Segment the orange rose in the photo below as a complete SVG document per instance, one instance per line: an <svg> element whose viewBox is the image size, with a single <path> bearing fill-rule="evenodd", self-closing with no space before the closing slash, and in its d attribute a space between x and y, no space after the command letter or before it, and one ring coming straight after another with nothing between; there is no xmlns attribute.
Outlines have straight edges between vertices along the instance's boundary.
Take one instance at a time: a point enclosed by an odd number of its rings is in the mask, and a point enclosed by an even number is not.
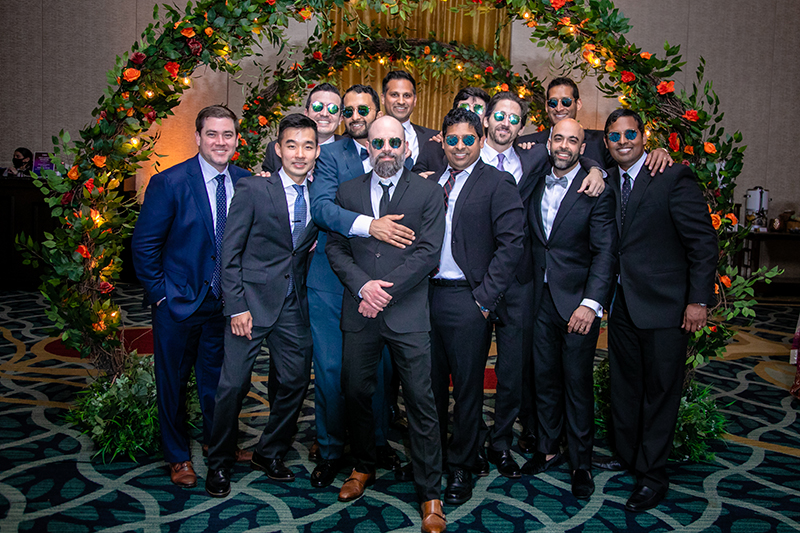
<svg viewBox="0 0 800 533"><path fill-rule="evenodd" d="M717 153L717 149L713 143L705 142L704 145L704 151L709 154L713 154Z"/></svg>
<svg viewBox="0 0 800 533"><path fill-rule="evenodd" d="M76 180L80 177L80 173L77 164L70 169L70 170L67 175L68 178L72 180Z"/></svg>
<svg viewBox="0 0 800 533"><path fill-rule="evenodd" d="M128 82L132 82L139 78L142 72L134 68L128 68L123 71L123 79Z"/></svg>
<svg viewBox="0 0 800 533"><path fill-rule="evenodd" d="M425 46L424 50L423 51L425 55L429 55L431 52L431 48L429 46Z"/></svg>
<svg viewBox="0 0 800 533"><path fill-rule="evenodd" d="M266 126L268 121L267 120L265 116L259 115L258 120L259 124L262 126Z"/></svg>
<svg viewBox="0 0 800 533"><path fill-rule="evenodd" d="M85 245L81 244L76 248L75 252L76 252L80 255L85 258L88 258L92 256Z"/></svg>
<svg viewBox="0 0 800 533"><path fill-rule="evenodd" d="M674 92L674 81L664 82L663 81L657 85L657 92L661 95Z"/></svg>
<svg viewBox="0 0 800 533"><path fill-rule="evenodd" d="M719 294L719 285L717 284L715 284L715 294Z"/></svg>
<svg viewBox="0 0 800 533"><path fill-rule="evenodd" d="M127 91L121 93L121 97L124 99L128 99L129 97L129 92Z"/></svg>
<svg viewBox="0 0 800 533"><path fill-rule="evenodd" d="M710 328L709 329L712 333L717 331L717 326L713 325L708 327Z"/></svg>
<svg viewBox="0 0 800 533"><path fill-rule="evenodd" d="M106 163L106 156L99 155L95 155L92 160L95 165L100 168L101 168L105 167Z"/></svg>
<svg viewBox="0 0 800 533"><path fill-rule="evenodd" d="M503 92L509 91L509 87L506 83L502 83L500 87L501 91L505 91Z"/></svg>
<svg viewBox="0 0 800 533"><path fill-rule="evenodd" d="M182 29L180 33L185 37L188 38L194 37L196 34L193 28L190 27Z"/></svg>
<svg viewBox="0 0 800 533"><path fill-rule="evenodd" d="M680 142L678 136L676 132L672 132L669 136L668 140L670 149L674 152L677 152L680 148Z"/></svg>
<svg viewBox="0 0 800 533"><path fill-rule="evenodd" d="M734 225L738 224L738 220L736 216L732 213L729 213L725 215L725 218L729 219L731 221L732 225Z"/></svg>
<svg viewBox="0 0 800 533"><path fill-rule="evenodd" d="M719 228L721 224L721 219L719 215L711 213L711 218L712 224L715 230Z"/></svg>
<svg viewBox="0 0 800 533"><path fill-rule="evenodd" d="M684 151L685 153L690 155L694 155L694 153L693 146L689 145L687 145L684 147Z"/></svg>
<svg viewBox="0 0 800 533"><path fill-rule="evenodd" d="M250 105L248 104L244 104L243 107L243 111L247 111L250 110Z"/></svg>
<svg viewBox="0 0 800 533"><path fill-rule="evenodd" d="M236 151L231 158L231 161L236 161L239 159L240 155L241 154L237 151Z"/></svg>
<svg viewBox="0 0 800 533"><path fill-rule="evenodd" d="M608 72L612 72L614 71L616 67L616 63L612 60L608 60L605 66L605 70Z"/></svg>
<svg viewBox="0 0 800 533"><path fill-rule="evenodd" d="M627 71L622 71L621 76L621 81L624 83L629 83L635 80L636 78L635 74L631 72Z"/></svg>
<svg viewBox="0 0 800 533"><path fill-rule="evenodd" d="M720 277L720 281L726 288L730 288L732 283L730 277L726 275L724 275Z"/></svg>
<svg viewBox="0 0 800 533"><path fill-rule="evenodd" d="M209 37L210 37L213 35L214 31L212 28L208 27L204 29L204 33Z"/></svg>
<svg viewBox="0 0 800 533"><path fill-rule="evenodd" d="M683 116L681 117L689 121L695 122L699 119L698 112L695 110L687 110Z"/></svg>
<svg viewBox="0 0 800 533"><path fill-rule="evenodd" d="M566 1L567 0L550 0L551 5L555 11L561 8L565 5Z"/></svg>
<svg viewBox="0 0 800 533"><path fill-rule="evenodd" d="M647 52L642 52L641 54L640 52L640 57L641 57L646 60L649 60L652 56L652 54Z"/></svg>

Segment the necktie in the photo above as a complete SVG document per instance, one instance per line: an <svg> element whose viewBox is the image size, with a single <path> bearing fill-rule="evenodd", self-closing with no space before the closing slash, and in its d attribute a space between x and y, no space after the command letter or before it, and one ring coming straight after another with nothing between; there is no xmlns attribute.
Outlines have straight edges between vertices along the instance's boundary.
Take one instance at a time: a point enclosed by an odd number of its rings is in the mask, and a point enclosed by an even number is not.
<svg viewBox="0 0 800 533"><path fill-rule="evenodd" d="M304 196L304 185L293 184L292 186L297 193L297 196L294 203L294 208L293 219L294 223L292 231L292 240L293 248L297 246L298 242L304 231L306 226L306 202ZM293 276L290 272L289 284L287 292L287 296L291 293L294 288L294 283Z"/></svg>
<svg viewBox="0 0 800 533"><path fill-rule="evenodd" d="M630 196L631 190L631 182L629 174L626 171L623 175L623 182L621 192L621 221L624 226L627 204Z"/></svg>
<svg viewBox="0 0 800 533"><path fill-rule="evenodd" d="M390 190L394 183L390 182L386 184L380 182L379 184L383 190L383 193L379 205L379 217L382 217L387 214L390 200Z"/></svg>
<svg viewBox="0 0 800 533"><path fill-rule="evenodd" d="M443 186L444 192L444 198L445 212L448 208L449 196L452 189L456 180L456 175L460 173L460 171L453 169L449 169L450 176L447 180Z"/></svg>
<svg viewBox="0 0 800 533"><path fill-rule="evenodd" d="M565 189L566 189L568 185L568 181L566 176L557 178L549 174L546 178L546 186L551 189L555 185L557 185Z"/></svg>
<svg viewBox="0 0 800 533"><path fill-rule="evenodd" d="M220 174L214 178L217 183L216 188L216 216L215 239L215 265L212 277L212 292L217 299L221 298L221 271L222 259L221 261L222 245L227 215L227 200L224 180L226 175Z"/></svg>
<svg viewBox="0 0 800 533"><path fill-rule="evenodd" d="M498 155L498 160L497 169L501 171L505 171L504 166L505 155L501 153L499 154Z"/></svg>
<svg viewBox="0 0 800 533"><path fill-rule="evenodd" d="M360 151L360 157L361 161L367 160L369 157L368 151L365 149L361 148Z"/></svg>

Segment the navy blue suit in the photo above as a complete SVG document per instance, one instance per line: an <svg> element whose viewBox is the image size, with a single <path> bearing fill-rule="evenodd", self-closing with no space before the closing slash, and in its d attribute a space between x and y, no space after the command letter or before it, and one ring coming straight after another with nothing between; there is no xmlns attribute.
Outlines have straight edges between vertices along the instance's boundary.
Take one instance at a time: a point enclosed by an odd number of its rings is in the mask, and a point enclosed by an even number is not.
<svg viewBox="0 0 800 533"><path fill-rule="evenodd" d="M162 443L166 460L171 463L189 460L189 439L186 429L186 388L190 372L194 365L203 419L204 441L210 440L216 390L223 358L223 336L225 321L222 312L222 301L216 298L211 291L211 281L215 263L215 232L211 210L198 155L152 177L147 189L144 202L133 235L133 262L137 275L145 290L145 301L152 306L155 369ZM249 172L229 164L228 170L233 184Z"/></svg>
<svg viewBox="0 0 800 533"><path fill-rule="evenodd" d="M343 454L345 421L344 399L341 387L342 349L342 333L340 327L344 287L331 268L326 254L327 234L320 232L318 239L318 244L310 265L307 278L309 313L314 344L315 414L318 441L323 459L338 459ZM314 172L314 179L309 188L312 218L321 229L348 236L352 226L359 213L344 209L335 203L336 194L340 184L364 174L361 158L353 140L346 138L321 147ZM388 408L385 403L384 382L389 379L391 373L389 356L385 356L379 368L377 389L373 399L373 412L376 417L376 444L385 445L388 428Z"/></svg>

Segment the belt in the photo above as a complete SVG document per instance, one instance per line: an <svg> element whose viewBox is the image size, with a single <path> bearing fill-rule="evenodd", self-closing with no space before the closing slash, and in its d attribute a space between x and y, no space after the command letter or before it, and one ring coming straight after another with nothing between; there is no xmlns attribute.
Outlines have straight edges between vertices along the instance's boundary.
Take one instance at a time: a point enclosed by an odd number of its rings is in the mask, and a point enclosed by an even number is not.
<svg viewBox="0 0 800 533"><path fill-rule="evenodd" d="M469 281L463 280L455 280L435 278L430 278L429 280L431 285L445 287L470 287Z"/></svg>

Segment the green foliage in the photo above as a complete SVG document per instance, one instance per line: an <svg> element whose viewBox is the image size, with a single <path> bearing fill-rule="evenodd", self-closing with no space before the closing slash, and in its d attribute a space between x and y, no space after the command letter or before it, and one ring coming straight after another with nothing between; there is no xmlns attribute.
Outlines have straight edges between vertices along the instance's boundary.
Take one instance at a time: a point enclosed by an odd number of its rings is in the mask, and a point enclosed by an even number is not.
<svg viewBox="0 0 800 533"><path fill-rule="evenodd" d="M726 420L710 393L711 386L704 387L693 379L690 379L684 384L670 459L676 461L710 461L715 458L708 441L719 438L725 432ZM608 359L603 359L594 369L595 429L597 437L603 437L611 431L611 415Z"/></svg>
<svg viewBox="0 0 800 533"><path fill-rule="evenodd" d="M103 461L112 461L118 456L126 456L136 462L139 455L156 453L161 445L157 409L153 356L138 356L133 352L127 359L123 371L117 376L101 375L86 389L78 393L74 408L67 413L66 420L79 427L82 433L88 435L98 448L95 457L100 456ZM199 416L199 400L193 374L188 391L187 407L190 423L194 424Z"/></svg>

